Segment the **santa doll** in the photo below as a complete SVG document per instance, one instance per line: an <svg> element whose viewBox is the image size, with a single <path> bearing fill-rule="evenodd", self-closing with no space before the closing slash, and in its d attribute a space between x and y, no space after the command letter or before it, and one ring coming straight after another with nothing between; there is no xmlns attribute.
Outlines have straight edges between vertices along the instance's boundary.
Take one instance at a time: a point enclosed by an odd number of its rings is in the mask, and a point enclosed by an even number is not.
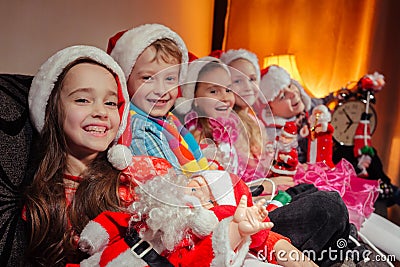
<svg viewBox="0 0 400 267"><path fill-rule="evenodd" d="M279 240L288 239L269 231L273 224L268 219L264 200L252 205L251 197L247 186L236 175L231 175L224 171L204 171L188 180L187 176L176 174L171 167L170 173L159 176L148 175L146 179L136 180L131 184L136 184L135 202L130 206L126 213L120 212L104 212L89 223L80 234L79 248L92 256L81 262L80 266L225 266L253 266L245 263L249 258L255 260L254 253L265 249L265 258L272 261L275 257L270 251ZM126 164L113 164L123 168L120 177L124 183L137 176L130 167L130 162ZM129 157L123 156L120 161L124 162ZM296 249L288 243L291 250ZM265 266L269 264L259 262Z"/></svg>
<svg viewBox="0 0 400 267"><path fill-rule="evenodd" d="M368 74L364 76L359 80L357 84L358 92L366 96L366 107L365 112L362 113L360 121L356 129L354 137L354 147L353 149L354 155L358 160L357 168L357 172L358 176L363 177L368 177L367 169L371 162L372 158L375 154L372 144L371 140L370 121L371 114L369 112L370 95L374 93L379 92L383 87L385 83L383 75L382 75L377 72L373 74Z"/></svg>
<svg viewBox="0 0 400 267"><path fill-rule="evenodd" d="M300 134L302 137L306 137L308 140L307 163L325 162L328 167L332 168L335 166L332 160L332 146L333 148L332 138L334 130L333 126L330 124L331 118L331 114L328 108L324 105L317 105L313 110L311 114L308 119L308 125L306 125L301 129Z"/></svg>
<svg viewBox="0 0 400 267"><path fill-rule="evenodd" d="M271 167L271 171L273 174L273 176L281 176L279 175L293 176L296 172L297 167L298 163L297 144L297 127L294 121L287 121L284 126L277 141L277 146L273 166Z"/></svg>

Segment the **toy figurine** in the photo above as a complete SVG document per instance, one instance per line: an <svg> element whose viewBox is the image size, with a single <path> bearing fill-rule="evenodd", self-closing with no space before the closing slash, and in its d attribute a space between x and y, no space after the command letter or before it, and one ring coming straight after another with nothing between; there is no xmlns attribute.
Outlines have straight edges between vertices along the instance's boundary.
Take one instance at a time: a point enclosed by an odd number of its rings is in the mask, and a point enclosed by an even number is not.
<svg viewBox="0 0 400 267"><path fill-rule="evenodd" d="M368 74L364 76L359 80L357 84L358 90L361 94L366 94L366 107L365 112L362 113L360 121L356 129L354 137L354 147L353 151L356 158L358 158L357 171L358 176L363 177L368 177L368 173L366 169L368 168L375 153L371 143L370 120L369 107L370 99L371 94L378 92L382 89L385 83L384 76L376 72L373 74Z"/></svg>
<svg viewBox="0 0 400 267"><path fill-rule="evenodd" d="M273 176L285 175L292 176L296 173L296 169L298 164L297 143L297 127L295 122L289 121L285 123L285 124L277 141L277 145L276 152L273 165L271 168L271 172L273 173Z"/></svg>
<svg viewBox="0 0 400 267"><path fill-rule="evenodd" d="M324 105L317 105L313 110L308 120L309 125L306 125L301 129L300 134L303 137L307 137L308 141L307 162L310 163L322 162L326 163L328 167L332 168L335 166L332 160L332 149L333 145L332 141L332 137L334 129L332 125L329 123L331 120L331 115L329 109Z"/></svg>

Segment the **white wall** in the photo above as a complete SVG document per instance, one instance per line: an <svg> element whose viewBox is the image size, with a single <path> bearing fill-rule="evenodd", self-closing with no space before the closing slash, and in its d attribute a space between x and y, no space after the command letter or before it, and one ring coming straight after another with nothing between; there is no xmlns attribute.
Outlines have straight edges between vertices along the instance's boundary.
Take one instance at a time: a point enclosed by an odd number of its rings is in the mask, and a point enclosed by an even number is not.
<svg viewBox="0 0 400 267"><path fill-rule="evenodd" d="M55 52L65 47L76 44L84 44L93 45L106 50L108 38L120 31L145 23L162 23L178 33L185 41L190 51L200 56L208 54L211 48L211 43L213 16L213 0L79 0L0 0L0 73L10 73L35 74L40 65Z"/></svg>

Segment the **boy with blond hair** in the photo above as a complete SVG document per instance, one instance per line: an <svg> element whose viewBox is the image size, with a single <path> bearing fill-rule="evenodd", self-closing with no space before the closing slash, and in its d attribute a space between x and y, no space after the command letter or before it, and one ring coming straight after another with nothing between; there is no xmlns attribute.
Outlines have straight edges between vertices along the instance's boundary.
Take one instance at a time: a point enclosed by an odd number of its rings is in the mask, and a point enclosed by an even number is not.
<svg viewBox="0 0 400 267"><path fill-rule="evenodd" d="M179 35L165 26L158 24L146 24L126 31L118 33L109 40L108 52L121 66L127 79L128 91L131 98L131 120L132 140L129 147L134 155L149 155L167 159L178 172L191 173L206 169L209 163L203 156L196 141L188 131L170 111L173 106L178 95L178 85L187 72L188 52L185 44Z"/></svg>

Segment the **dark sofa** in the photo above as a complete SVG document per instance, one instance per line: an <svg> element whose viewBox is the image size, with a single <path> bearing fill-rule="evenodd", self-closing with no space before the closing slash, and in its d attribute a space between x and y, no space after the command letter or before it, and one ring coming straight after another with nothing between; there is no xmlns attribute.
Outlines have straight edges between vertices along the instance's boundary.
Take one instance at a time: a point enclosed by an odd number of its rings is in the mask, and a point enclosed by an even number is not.
<svg viewBox="0 0 400 267"><path fill-rule="evenodd" d="M21 217L22 203L22 191L25 187L32 180L33 172L30 160L31 151L30 151L33 138L33 130L29 120L28 100L27 100L29 88L33 77L28 75L6 74L0 74L0 266L29 266L24 260L24 254L26 243L26 238L24 234L24 224Z"/></svg>

